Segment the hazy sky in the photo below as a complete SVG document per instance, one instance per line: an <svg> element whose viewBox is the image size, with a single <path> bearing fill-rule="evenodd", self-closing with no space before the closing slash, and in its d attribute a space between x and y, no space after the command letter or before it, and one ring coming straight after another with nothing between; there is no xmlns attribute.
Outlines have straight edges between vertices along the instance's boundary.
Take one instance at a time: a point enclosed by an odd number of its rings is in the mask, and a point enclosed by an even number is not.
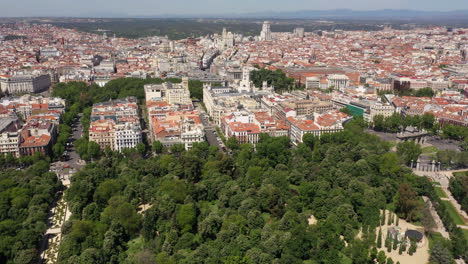
<svg viewBox="0 0 468 264"><path fill-rule="evenodd" d="M40 0L0 0L0 16L116 16L154 16L168 14L218 14L245 13L263 11L284 11L309 10L318 10L344 8L349 8L355 10L370 10L390 8L395 9L405 9L441 11L468 9L468 0L352 0L163 0Z"/></svg>

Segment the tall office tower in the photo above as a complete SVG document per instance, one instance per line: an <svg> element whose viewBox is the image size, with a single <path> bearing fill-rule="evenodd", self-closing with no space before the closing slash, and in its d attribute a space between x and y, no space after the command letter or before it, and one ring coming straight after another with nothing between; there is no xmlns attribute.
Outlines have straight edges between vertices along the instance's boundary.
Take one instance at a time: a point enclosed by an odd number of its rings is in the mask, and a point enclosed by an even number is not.
<svg viewBox="0 0 468 264"><path fill-rule="evenodd" d="M269 21L265 21L263 25L262 30L260 34L260 40L268 41L271 40L271 36L270 23Z"/></svg>
<svg viewBox="0 0 468 264"><path fill-rule="evenodd" d="M298 27L296 28L295 28L293 33L294 33L295 36L302 38L304 37L304 28L302 27Z"/></svg>

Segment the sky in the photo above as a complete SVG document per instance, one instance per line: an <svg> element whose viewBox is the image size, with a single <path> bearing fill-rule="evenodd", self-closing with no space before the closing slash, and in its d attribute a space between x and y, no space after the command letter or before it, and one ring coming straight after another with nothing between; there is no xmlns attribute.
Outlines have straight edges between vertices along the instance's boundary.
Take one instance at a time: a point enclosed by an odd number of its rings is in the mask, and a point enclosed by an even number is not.
<svg viewBox="0 0 468 264"><path fill-rule="evenodd" d="M306 10L325 10L343 8L358 10L399 9L408 9L430 11L468 10L468 0L462 0L337 0L223 0L0 0L0 17L29 16L65 16L88 17L102 16L111 17L181 15L195 15L199 14L207 15L245 14L246 13L271 11L276 12Z"/></svg>

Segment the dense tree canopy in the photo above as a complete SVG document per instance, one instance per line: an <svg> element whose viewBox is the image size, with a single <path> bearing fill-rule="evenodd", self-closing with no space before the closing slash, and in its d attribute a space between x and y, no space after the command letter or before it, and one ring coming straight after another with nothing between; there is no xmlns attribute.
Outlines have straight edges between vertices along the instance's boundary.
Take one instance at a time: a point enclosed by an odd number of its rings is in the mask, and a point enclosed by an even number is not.
<svg viewBox="0 0 468 264"><path fill-rule="evenodd" d="M73 217L64 227L64 238L60 248L59 258L61 263L74 263L78 261L92 261L100 263L155 263L155 259L163 263L300 263L306 260L316 263L366 262L378 258L370 249L375 246L375 235L365 235L362 240L355 237L359 230L373 233L380 222L380 210L390 205L398 210L409 220L418 219L419 201L414 199L422 192L423 178L416 178L410 170L400 165L400 156L389 152L390 145L374 136L363 133L362 128L354 121L347 125L345 131L320 137L306 136L306 143L292 148L287 137L275 138L262 134L255 152L249 143L234 148L232 156L223 154L206 143L195 143L193 149L186 151L181 149L169 154L162 153L147 159L140 156L131 157L110 151L99 161L89 165L73 177L71 187L65 192ZM318 219L317 225L309 225L307 220L312 214ZM150 208L143 212L138 208L145 204ZM341 237L349 244L348 248Z"/></svg>
<svg viewBox="0 0 468 264"><path fill-rule="evenodd" d="M403 142L397 144L397 153L402 157L404 162L408 165L412 162L411 161L415 162L419 159L418 158L422 152L421 146L412 140L407 141Z"/></svg>
<svg viewBox="0 0 468 264"><path fill-rule="evenodd" d="M408 115L404 116L401 114L395 113L391 116L385 117L382 115L375 115L372 121L375 130L378 131L390 132L395 133L410 126L415 127L419 129L425 129L432 133L436 134L438 129L438 125L435 121L435 118L433 114L427 113L421 116L417 115L413 116Z"/></svg>
<svg viewBox="0 0 468 264"><path fill-rule="evenodd" d="M22 170L17 170L10 168L0 171L0 263L37 263L39 243L41 238L47 227L46 223L48 215L48 211L52 203L59 194L61 188L61 184L54 173L49 172L49 163L44 160L37 160L33 165L26 169Z"/></svg>
<svg viewBox="0 0 468 264"><path fill-rule="evenodd" d="M460 204L463 210L467 212L468 214L468 174L465 172L458 172L460 173L455 173L454 177L450 178L450 189L454 197Z"/></svg>
<svg viewBox="0 0 468 264"><path fill-rule="evenodd" d="M289 90L295 88L295 83L294 78L287 77L285 73L278 69L274 71L262 68L262 69L252 71L250 77L255 87L261 88L263 86L263 82L266 80L269 86L273 85L275 90L275 91L279 92Z"/></svg>

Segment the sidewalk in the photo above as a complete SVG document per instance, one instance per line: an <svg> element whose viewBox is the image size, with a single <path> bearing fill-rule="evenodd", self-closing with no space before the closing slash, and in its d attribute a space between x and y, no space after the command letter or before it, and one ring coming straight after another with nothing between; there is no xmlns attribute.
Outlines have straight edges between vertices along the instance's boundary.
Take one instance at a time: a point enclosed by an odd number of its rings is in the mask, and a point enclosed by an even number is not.
<svg viewBox="0 0 468 264"><path fill-rule="evenodd" d="M430 198L424 196L423 199L427 204L428 202L429 209L437 228L435 231L439 232L444 238L448 239L450 238L449 234L446 230L444 225L434 207L433 206L432 202L428 199Z"/></svg>
<svg viewBox="0 0 468 264"><path fill-rule="evenodd" d="M463 210L462 211L461 206L456 199L452 196L451 191L444 187L442 187L443 190L446 194L448 198L441 198L441 200L443 200L450 201L456 209L461 216L465 222L465 225L459 225L459 227L464 229L468 229L468 224L467 226L468 221L468 217L467 213Z"/></svg>

